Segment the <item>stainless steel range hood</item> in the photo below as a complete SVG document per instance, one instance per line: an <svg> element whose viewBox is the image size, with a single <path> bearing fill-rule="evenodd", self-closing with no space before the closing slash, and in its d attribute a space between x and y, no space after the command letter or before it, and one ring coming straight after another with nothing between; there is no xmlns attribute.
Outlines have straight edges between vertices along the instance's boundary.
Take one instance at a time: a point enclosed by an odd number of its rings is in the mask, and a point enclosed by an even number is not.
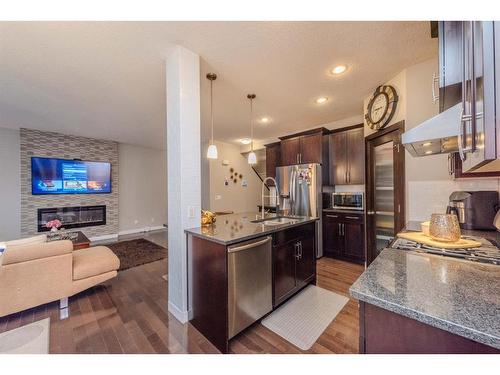
<svg viewBox="0 0 500 375"><path fill-rule="evenodd" d="M458 152L458 135L460 130L462 110L462 104L460 103L454 106L407 131L402 136L402 142L405 148L414 156L427 156L433 154Z"/></svg>

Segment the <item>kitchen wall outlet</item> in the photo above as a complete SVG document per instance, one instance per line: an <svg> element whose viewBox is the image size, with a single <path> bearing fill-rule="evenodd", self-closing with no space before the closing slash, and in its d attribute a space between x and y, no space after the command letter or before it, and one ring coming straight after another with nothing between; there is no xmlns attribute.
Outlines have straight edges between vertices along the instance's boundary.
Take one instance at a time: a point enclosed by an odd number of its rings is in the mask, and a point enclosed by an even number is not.
<svg viewBox="0 0 500 375"><path fill-rule="evenodd" d="M155 222L155 218L152 217L151 220L152 224L153 223Z"/></svg>
<svg viewBox="0 0 500 375"><path fill-rule="evenodd" d="M215 200L221 200L221 195L217 194L215 196Z"/></svg>
<svg viewBox="0 0 500 375"><path fill-rule="evenodd" d="M138 220L136 220L138 219L134 220L134 224L137 225L138 224Z"/></svg>
<svg viewBox="0 0 500 375"><path fill-rule="evenodd" d="M224 166L228 166L230 163L230 161L228 160L222 160L222 165Z"/></svg>
<svg viewBox="0 0 500 375"><path fill-rule="evenodd" d="M243 187L247 187L248 186L247 181L248 180L243 179L241 182L241 186Z"/></svg>
<svg viewBox="0 0 500 375"><path fill-rule="evenodd" d="M193 206L188 206L188 218L194 218L195 216L195 207Z"/></svg>

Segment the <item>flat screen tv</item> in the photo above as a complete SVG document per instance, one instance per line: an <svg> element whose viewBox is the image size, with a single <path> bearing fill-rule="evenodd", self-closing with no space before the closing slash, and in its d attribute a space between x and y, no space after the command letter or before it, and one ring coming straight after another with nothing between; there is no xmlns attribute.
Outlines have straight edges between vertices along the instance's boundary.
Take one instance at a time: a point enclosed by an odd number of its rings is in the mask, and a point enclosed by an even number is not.
<svg viewBox="0 0 500 375"><path fill-rule="evenodd" d="M72 160L36 157L32 157L31 161L32 183L32 195L60 194L102 194L111 193L111 164L107 162Z"/></svg>

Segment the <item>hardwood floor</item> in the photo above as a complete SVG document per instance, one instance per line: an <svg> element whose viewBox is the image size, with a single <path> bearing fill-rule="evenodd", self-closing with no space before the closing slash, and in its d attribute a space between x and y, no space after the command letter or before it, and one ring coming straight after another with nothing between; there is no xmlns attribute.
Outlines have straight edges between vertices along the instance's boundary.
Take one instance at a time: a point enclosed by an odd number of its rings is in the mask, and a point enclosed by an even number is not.
<svg viewBox="0 0 500 375"><path fill-rule="evenodd" d="M0 333L47 317L51 317L50 353L219 353L217 349L190 324L180 324L167 310L167 283L162 277L167 271L167 260L165 259L123 271L114 279L70 298L70 318L61 321L58 317L58 302L51 303L0 319ZM307 353L357 353L359 332L357 302L351 299L313 346ZM260 324L257 323L233 339L230 348L231 353L304 353ZM318 279L317 285L347 296L349 287L363 271L362 266L322 257L317 263Z"/></svg>
<svg viewBox="0 0 500 375"><path fill-rule="evenodd" d="M259 323L255 324L234 338L230 344L230 353L287 353L291 354L310 353L324 353L328 354L337 353L347 354L358 353L359 331L358 305L356 300L350 298L347 304L309 350L302 351ZM361 274L364 270L364 266L324 257L317 261L317 285L321 287L349 297L348 289Z"/></svg>

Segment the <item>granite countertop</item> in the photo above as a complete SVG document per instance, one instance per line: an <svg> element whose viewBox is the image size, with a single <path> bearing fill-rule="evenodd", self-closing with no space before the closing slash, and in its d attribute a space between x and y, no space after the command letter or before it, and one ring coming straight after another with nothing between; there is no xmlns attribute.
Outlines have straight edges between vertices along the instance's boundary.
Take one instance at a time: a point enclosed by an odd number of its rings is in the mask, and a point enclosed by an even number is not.
<svg viewBox="0 0 500 375"><path fill-rule="evenodd" d="M224 245L230 245L235 243L252 239L293 227L318 220L318 218L295 216L286 216L293 217L297 222L293 224L270 225L266 225L262 223L252 223L253 220L260 220L262 217L260 213L254 212L244 213L217 216L216 222L212 224L185 230L186 233L211 241ZM278 214L266 214L265 218L275 218Z"/></svg>
<svg viewBox="0 0 500 375"><path fill-rule="evenodd" d="M500 266L473 262L434 255L395 249L384 249L350 288L350 294L357 299L472 340L500 349Z"/></svg>

